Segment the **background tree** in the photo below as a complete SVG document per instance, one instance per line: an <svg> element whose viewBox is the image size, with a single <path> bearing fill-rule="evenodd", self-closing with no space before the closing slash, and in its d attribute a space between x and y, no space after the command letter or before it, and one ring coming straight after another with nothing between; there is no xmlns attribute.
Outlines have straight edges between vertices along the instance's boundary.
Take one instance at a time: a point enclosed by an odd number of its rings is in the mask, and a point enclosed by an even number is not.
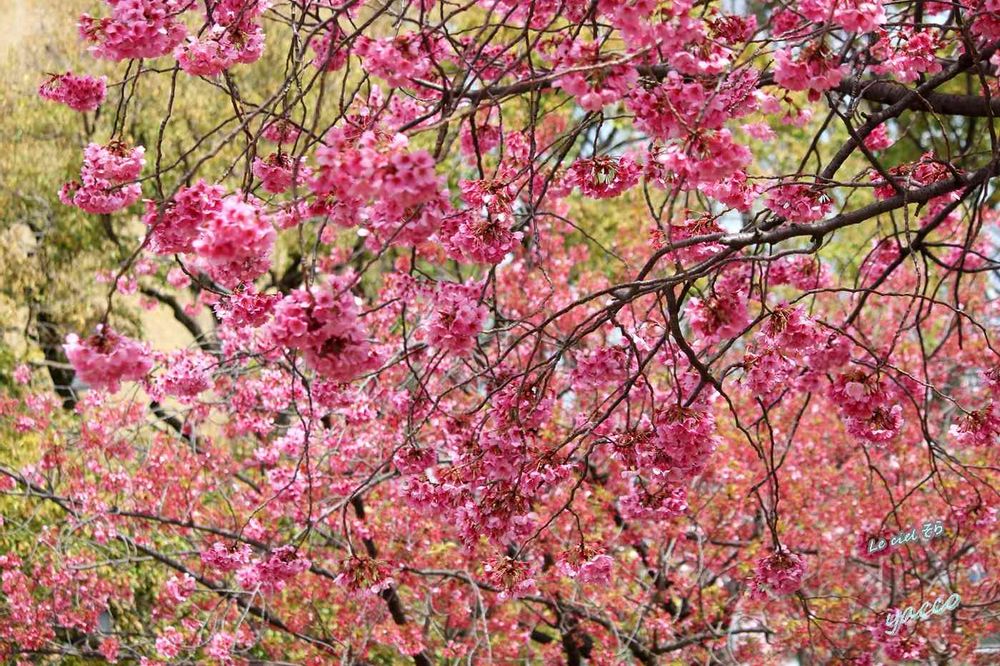
<svg viewBox="0 0 1000 666"><path fill-rule="evenodd" d="M995 180L1000 162L995 126L1000 7L991 2L816 0L796 3L636 2L410 2L117 0L76 10L33 14L52 29L9 50L4 72L15 92L4 99L2 296L5 313L0 437L0 656L16 662L222 663L527 662L656 663L991 663L987 637L997 632L997 357ZM954 594L961 602L941 615L927 609Z"/></svg>

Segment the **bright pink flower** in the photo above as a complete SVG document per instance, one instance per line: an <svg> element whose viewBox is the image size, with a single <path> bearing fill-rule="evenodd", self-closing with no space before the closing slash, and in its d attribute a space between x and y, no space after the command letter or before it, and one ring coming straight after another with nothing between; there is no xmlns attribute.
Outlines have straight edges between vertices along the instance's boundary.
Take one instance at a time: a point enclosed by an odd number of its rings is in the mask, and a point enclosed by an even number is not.
<svg viewBox="0 0 1000 666"><path fill-rule="evenodd" d="M369 246L377 250L384 244L403 246L416 246L425 241L435 234L448 216L454 214L446 190L442 190L430 201L401 210L395 201L379 201L366 210L368 217L367 226L371 233Z"/></svg>
<svg viewBox="0 0 1000 666"><path fill-rule="evenodd" d="M164 585L164 590L171 600L176 603L182 603L188 599L193 593L196 587L196 581L189 573L182 576L178 575L168 579Z"/></svg>
<svg viewBox="0 0 1000 666"><path fill-rule="evenodd" d="M784 257L773 262L769 266L767 274L768 284L773 285L789 284L801 290L819 289L829 287L832 283L832 277L829 267L816 256L804 254L797 254Z"/></svg>
<svg viewBox="0 0 1000 666"><path fill-rule="evenodd" d="M655 228L652 233L654 245L659 249L669 246L682 246L668 252L668 256L674 257L682 263L697 263L717 255L725 248L721 243L709 241L702 241L694 244L688 243L691 239L723 233L722 229L717 225L715 217L707 214L687 219L680 223L669 225L664 233Z"/></svg>
<svg viewBox="0 0 1000 666"><path fill-rule="evenodd" d="M865 418L853 417L845 417L845 424L848 432L859 439L874 444L884 444L896 438L899 434L903 424L902 408L899 404L888 407L877 406L872 408Z"/></svg>
<svg viewBox="0 0 1000 666"><path fill-rule="evenodd" d="M793 307L783 302L774 308L769 317L765 320L761 332L756 341L760 346L785 350L798 355L805 354L823 341L823 334L816 324L806 313L802 306Z"/></svg>
<svg viewBox="0 0 1000 666"><path fill-rule="evenodd" d="M749 321L747 310L746 296L739 292L716 294L705 300L697 298L691 298L687 307L688 318L692 329L705 339L709 343L733 337L741 333Z"/></svg>
<svg viewBox="0 0 1000 666"><path fill-rule="evenodd" d="M108 214L126 207L136 202L141 195L141 186L133 181L138 178L145 163L143 146L128 148L125 144L116 141L103 146L93 143L89 144L84 152L84 160L81 169L81 182L74 181L63 186L59 193L60 200L67 205L72 205L93 214Z"/></svg>
<svg viewBox="0 0 1000 666"><path fill-rule="evenodd" d="M883 444L897 437L902 427L902 408L897 402L894 392L888 389L877 374L868 374L861 370L852 369L836 377L828 390L829 397L837 406L849 433L861 440L875 444Z"/></svg>
<svg viewBox="0 0 1000 666"><path fill-rule="evenodd" d="M836 377L830 388L830 397L846 415L855 417L864 418L868 416L872 405L884 406L890 404L890 399L878 375L874 374L868 374L861 370L852 369Z"/></svg>
<svg viewBox="0 0 1000 666"><path fill-rule="evenodd" d="M872 151L879 151L884 150L892 146L894 142L889 135L886 125L884 123L877 126L865 137L864 142L865 147Z"/></svg>
<svg viewBox="0 0 1000 666"><path fill-rule="evenodd" d="M586 43L578 40L562 42L556 50L553 66L558 69L566 69L586 67L590 70L570 72L556 79L555 85L577 98L580 107L588 111L599 111L605 106L621 99L634 88L638 80L638 74L635 67L627 64L619 65L607 65L598 69L593 68L608 57L602 57L599 52L600 47L599 43Z"/></svg>
<svg viewBox="0 0 1000 666"><path fill-rule="evenodd" d="M442 229L443 243L455 259L464 258L484 263L499 263L507 253L512 251L522 237L521 232L512 232L509 225L513 219L513 206L514 193L510 182L504 176L492 180L472 181L462 181L460 185L463 199L470 208L445 219Z"/></svg>
<svg viewBox="0 0 1000 666"><path fill-rule="evenodd" d="M239 63L249 64L257 61L263 53L264 43L264 33L262 28L249 19L227 24L216 23L196 37L190 37L174 49L173 54L182 70L193 76L215 76Z"/></svg>
<svg viewBox="0 0 1000 666"><path fill-rule="evenodd" d="M214 308L219 318L229 326L236 328L263 326L268 320L275 305L280 298L279 294L265 294L256 292L251 284L242 289L235 291L230 295L221 300Z"/></svg>
<svg viewBox="0 0 1000 666"><path fill-rule="evenodd" d="M749 350L745 353L743 365L745 376L743 382L752 394L764 397L771 397L781 388L787 386L795 371L795 363L778 349L772 348L765 348L758 352Z"/></svg>
<svg viewBox="0 0 1000 666"><path fill-rule="evenodd" d="M768 192L765 206L774 213L793 223L803 224L820 220L828 214L832 207L832 202L820 189L800 184L779 185Z"/></svg>
<svg viewBox="0 0 1000 666"><path fill-rule="evenodd" d="M301 133L301 128L289 119L278 119L268 124L263 128L261 136L265 139L272 142L280 144L293 144L297 140Z"/></svg>
<svg viewBox="0 0 1000 666"><path fill-rule="evenodd" d="M475 346L476 338L482 330L488 311L486 306L478 302L483 286L479 283L460 284L446 283L440 286L434 300L434 309L427 322L428 338L430 344L457 354L465 354Z"/></svg>
<svg viewBox="0 0 1000 666"><path fill-rule="evenodd" d="M27 364L21 363L15 369L13 375L15 382L22 385L26 385L30 383L32 374L31 368Z"/></svg>
<svg viewBox="0 0 1000 666"><path fill-rule="evenodd" d="M185 0L107 0L113 11L110 17L97 19L85 14L80 18L78 27L81 37L92 44L90 51L97 57L118 61L135 58L155 58L169 53L185 37L186 29L178 19L183 9L187 7Z"/></svg>
<svg viewBox="0 0 1000 666"><path fill-rule="evenodd" d="M740 211L748 211L759 196L759 185L749 182L745 171L739 169L731 175L716 182L701 184L700 189L707 194L727 206Z"/></svg>
<svg viewBox="0 0 1000 666"><path fill-rule="evenodd" d="M243 589L267 592L279 591L283 588L286 581L309 569L311 564L309 560L301 557L294 547L287 545L273 550L267 557L244 566L236 572L236 579Z"/></svg>
<svg viewBox="0 0 1000 666"><path fill-rule="evenodd" d="M96 110L105 99L107 77L103 76L98 78L87 75L78 76L69 72L62 74L53 75L39 87L38 91L40 96L46 99L64 104L77 111L84 112Z"/></svg>
<svg viewBox="0 0 1000 666"><path fill-rule="evenodd" d="M194 185L180 188L172 200L166 203L161 214L158 205L152 201L146 201L146 212L142 221L151 228L150 249L157 254L189 253L194 251L194 241L197 239L203 225L207 223L211 216L221 211L225 189L220 185L210 185L203 180L198 180Z"/></svg>
<svg viewBox="0 0 1000 666"><path fill-rule="evenodd" d="M265 158L255 158L252 164L252 174L261 180L263 189L271 193L280 193L292 187L293 183L301 184L311 176L311 170L302 164L301 159L297 160L286 153L271 153Z"/></svg>
<svg viewBox="0 0 1000 666"><path fill-rule="evenodd" d="M392 570L386 562L363 556L355 556L344 561L335 582L345 587L352 592L361 592L368 594L375 595L393 586Z"/></svg>
<svg viewBox="0 0 1000 666"><path fill-rule="evenodd" d="M777 136L775 132L767 122L756 122L743 125L741 129L750 136L758 140L768 142L774 141Z"/></svg>
<svg viewBox="0 0 1000 666"><path fill-rule="evenodd" d="M773 552L758 559L754 576L751 583L752 587L752 596L760 598L765 598L770 594L782 596L789 595L797 591L801 586L803 577L805 573L805 564L801 557L791 552L785 546Z"/></svg>
<svg viewBox="0 0 1000 666"><path fill-rule="evenodd" d="M453 257L466 259L481 263L496 264L503 260L507 253L512 252L524 235L520 232L512 232L509 227L508 217L502 214L497 216L484 212L478 213L467 210L453 216L445 221L442 230L447 236L444 242Z"/></svg>
<svg viewBox="0 0 1000 666"><path fill-rule="evenodd" d="M174 352L166 359L164 371L157 376L156 383L156 389L167 395L178 397L185 401L194 398L200 393L211 387L211 371L216 361L209 355L199 351L178 350Z"/></svg>
<svg viewBox="0 0 1000 666"><path fill-rule="evenodd" d="M952 177L952 171L948 164L936 158L933 153L928 152L924 154L916 161L893 167L887 171L904 189L912 189L926 186ZM878 183L874 190L876 196L882 199L889 198L897 193L890 183L885 181L879 173L872 171L871 178ZM939 197L931 202L943 199L947 200L947 197Z"/></svg>
<svg viewBox="0 0 1000 666"><path fill-rule="evenodd" d="M215 542L206 550L202 551L200 555L202 563L207 567L213 568L223 572L234 571L249 563L252 553L250 547L246 544L233 544L227 545L221 542Z"/></svg>
<svg viewBox="0 0 1000 666"><path fill-rule="evenodd" d="M576 357L576 366L572 375L572 382L575 390L592 390L623 381L627 377L628 361L628 351L623 345L614 347L600 347L596 349L586 351Z"/></svg>
<svg viewBox="0 0 1000 666"><path fill-rule="evenodd" d="M209 18L220 25L227 26L246 24L261 15L273 4L273 0L218 0L211 5L211 12Z"/></svg>
<svg viewBox="0 0 1000 666"><path fill-rule="evenodd" d="M846 74L846 67L837 62L834 56L821 46L810 45L794 59L790 50L781 48L776 52L774 60L775 67L774 78L777 84L789 90L808 90L812 101L817 100L823 91L836 87Z"/></svg>
<svg viewBox="0 0 1000 666"><path fill-rule="evenodd" d="M872 240L874 247L862 261L860 273L868 283L880 278L889 267L898 261L900 254L900 248L898 240L893 238L880 239Z"/></svg>
<svg viewBox="0 0 1000 666"><path fill-rule="evenodd" d="M310 43L315 55L312 65L323 71L337 71L346 64L349 54L349 45L341 44L346 36L342 29L334 22L330 28L324 31Z"/></svg>
<svg viewBox="0 0 1000 666"><path fill-rule="evenodd" d="M849 32L867 33L874 31L877 27L885 22L886 18L882 2L878 0L799 0L795 8L812 22L823 23L831 20Z"/></svg>
<svg viewBox="0 0 1000 666"><path fill-rule="evenodd" d="M811 350L806 354L806 364L812 371L824 372L844 366L850 361L851 351L851 343L849 339L838 334L828 335L826 340Z"/></svg>
<svg viewBox="0 0 1000 666"><path fill-rule="evenodd" d="M714 418L710 411L689 407L683 407L675 404L656 412L654 423L654 437L645 441L649 446L638 446L640 470L659 469L668 475L669 479L676 481L688 480L701 473L705 468L718 443Z"/></svg>
<svg viewBox="0 0 1000 666"><path fill-rule="evenodd" d="M116 393L122 381L135 381L143 378L153 365L148 346L119 334L106 325L98 325L95 335L81 341L77 335L73 334L68 335L64 346L67 357L82 381L94 388Z"/></svg>
<svg viewBox="0 0 1000 666"><path fill-rule="evenodd" d="M725 76L718 84L709 86L674 71L668 72L662 82L655 88L636 87L627 97L627 107L634 114L636 127L656 138L664 140L682 138L700 131L722 129L728 120L748 115L758 109L755 94L759 74L754 69L741 69Z"/></svg>
<svg viewBox="0 0 1000 666"><path fill-rule="evenodd" d="M605 156L601 156L591 159L579 159L572 164L566 175L567 182L579 187L582 195L596 199L613 198L632 187L638 182L641 171L640 167L630 158L626 156L617 159Z"/></svg>
<svg viewBox="0 0 1000 666"><path fill-rule="evenodd" d="M191 283L191 277L179 267L175 267L168 270L167 279L168 284L178 289L182 289L188 287Z"/></svg>
<svg viewBox="0 0 1000 666"><path fill-rule="evenodd" d="M230 632L218 632L213 635L205 652L212 658L224 663L231 663L230 655L235 643L235 638Z"/></svg>
<svg viewBox="0 0 1000 666"><path fill-rule="evenodd" d="M891 39L884 31L879 31L879 38L872 47L872 55L883 62L872 67L874 73L894 75L898 80L908 83L917 80L921 74L932 74L942 71L942 65L935 56L941 45L937 33L930 30L915 31L911 28L905 27L894 32Z"/></svg>
<svg viewBox="0 0 1000 666"><path fill-rule="evenodd" d="M107 662L112 664L117 663L120 647L120 643L118 639L114 637L105 637L101 640L98 651Z"/></svg>
<svg viewBox="0 0 1000 666"><path fill-rule="evenodd" d="M983 409L972 411L960 417L957 422L949 427L949 436L961 447L994 447L1000 440L1000 416L994 402L992 402Z"/></svg>
<svg viewBox="0 0 1000 666"><path fill-rule="evenodd" d="M994 366L981 370L980 373L985 384L993 398L1000 398L1000 365L994 365Z"/></svg>
<svg viewBox="0 0 1000 666"><path fill-rule="evenodd" d="M630 493L620 498L618 502L618 511L625 520L639 520L668 521L676 516L683 515L688 507L686 500L687 496L685 488L680 486L670 486L655 494L651 494L646 487L639 485L634 485Z"/></svg>
<svg viewBox="0 0 1000 666"><path fill-rule="evenodd" d="M436 174L434 159L426 150L409 151L407 138L402 135L389 136L368 130L354 136L343 130L334 130L327 136L327 145L316 150L316 159L320 166L310 185L318 195L334 194L354 206L373 198L386 206L392 206L395 213L402 216L406 210L433 200L439 196L439 179Z"/></svg>
<svg viewBox="0 0 1000 666"><path fill-rule="evenodd" d="M412 32L406 32L390 38L372 39L364 35L357 37L354 46L354 53L360 56L364 64L364 70L385 80L391 88L413 87L412 79L425 79L434 73L433 62L443 60L444 47L436 38Z"/></svg>
<svg viewBox="0 0 1000 666"><path fill-rule="evenodd" d="M437 457L433 449L425 448L420 448L407 446L397 451L393 458L393 463L398 471L402 474L408 475L413 474L420 474L437 463Z"/></svg>
<svg viewBox="0 0 1000 666"><path fill-rule="evenodd" d="M379 356L372 348L358 319L358 306L350 289L350 276L330 277L327 284L293 291L278 303L268 330L275 343L302 350L308 363L321 375L334 380L348 381L379 366Z"/></svg>
<svg viewBox="0 0 1000 666"><path fill-rule="evenodd" d="M568 561L560 561L558 565L559 570L564 574L583 584L598 585L606 585L611 582L614 565L614 560L606 554L597 554L575 566Z"/></svg>
<svg viewBox="0 0 1000 666"><path fill-rule="evenodd" d="M476 114L485 119L479 120L470 117L469 123L463 123L460 132L460 147L462 154L466 156L471 164L475 164L477 155L485 155L500 145L502 133L499 126L489 120L490 113ZM473 134L472 126L475 121L475 134Z"/></svg>
<svg viewBox="0 0 1000 666"><path fill-rule="evenodd" d="M276 238L276 231L258 206L235 196L229 196L222 200L220 208L210 214L203 225L199 236L191 246L199 258L201 267L216 281L226 287L235 287L238 283L251 281L265 272L270 267L270 254Z"/></svg>
<svg viewBox="0 0 1000 666"><path fill-rule="evenodd" d="M183 71L193 76L217 76L235 63L235 55L229 47L228 41L225 37L225 29L220 26L214 26L207 36L199 38L190 37L183 43L177 46L174 51L174 56Z"/></svg>
<svg viewBox="0 0 1000 666"><path fill-rule="evenodd" d="M700 133L683 142L673 142L656 151L651 153L650 168L656 168L656 180L671 183L680 178L688 190L704 184L713 184L733 176L739 172L752 161L752 154L748 147L734 141L728 128L715 131Z"/></svg>
<svg viewBox="0 0 1000 666"><path fill-rule="evenodd" d="M160 636L158 636L155 642L157 653L168 659L173 659L179 654L184 642L183 636L173 627L167 627Z"/></svg>
<svg viewBox="0 0 1000 666"><path fill-rule="evenodd" d="M789 36L808 24L804 22L800 14L786 9L779 9L773 13L771 18L775 36Z"/></svg>
<svg viewBox="0 0 1000 666"><path fill-rule="evenodd" d="M499 556L489 559L483 566L483 570L488 580L493 584L509 594L522 593L526 590L534 587L534 581L531 577L531 563L513 559L507 556Z"/></svg>

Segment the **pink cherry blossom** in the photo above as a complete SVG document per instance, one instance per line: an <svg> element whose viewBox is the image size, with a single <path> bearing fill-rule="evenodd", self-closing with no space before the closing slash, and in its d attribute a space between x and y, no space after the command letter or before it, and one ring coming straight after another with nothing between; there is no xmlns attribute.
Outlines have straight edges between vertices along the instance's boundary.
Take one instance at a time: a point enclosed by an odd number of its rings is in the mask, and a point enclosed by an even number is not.
<svg viewBox="0 0 1000 666"><path fill-rule="evenodd" d="M556 80L556 85L577 98L582 108L591 111L596 111L623 98L628 92L634 88L638 78L636 70L628 65L608 65L594 71L573 71ZM566 68L592 68L601 61L598 44L574 40L560 45L556 51L554 65Z"/></svg>
<svg viewBox="0 0 1000 666"><path fill-rule="evenodd" d="M67 357L82 381L97 389L102 389L113 393L117 391L122 381L134 381L144 378L152 366L149 348L145 345L121 335L108 326L102 324L98 326L94 335L82 340L75 334L68 335L64 346Z"/></svg>
<svg viewBox="0 0 1000 666"><path fill-rule="evenodd" d="M53 75L42 84L38 90L40 96L46 99L64 104L77 111L87 112L96 110L104 100L106 96L106 89L107 77L103 76L99 78L87 75L76 76L69 71L63 74Z"/></svg>
<svg viewBox="0 0 1000 666"><path fill-rule="evenodd" d="M301 134L301 128L289 119L281 118L267 124L262 131L262 137L269 141L280 144L293 144Z"/></svg>
<svg viewBox="0 0 1000 666"><path fill-rule="evenodd" d="M144 223L151 228L150 249L158 254L190 253L194 251L194 241L198 238L202 225L206 224L211 216L221 211L225 189L219 185L210 185L202 179L191 186L180 188L174 198L161 207L154 201L146 201L146 213L143 218Z"/></svg>
<svg viewBox="0 0 1000 666"><path fill-rule="evenodd" d="M345 46L338 47L346 35L338 25L334 23L331 27L323 31L310 45L315 54L311 64L319 69L325 71L335 71L340 69L346 64L349 53Z"/></svg>
<svg viewBox="0 0 1000 666"><path fill-rule="evenodd" d="M796 9L804 16L810 20L820 23L831 20L849 32L867 33L873 31L887 19L881 0L800 0Z"/></svg>
<svg viewBox="0 0 1000 666"><path fill-rule="evenodd" d="M1000 440L1000 414L992 401L988 406L982 409L972 411L957 419L957 423L950 426L949 435L957 445L968 447L994 447Z"/></svg>
<svg viewBox="0 0 1000 666"><path fill-rule="evenodd" d="M169 53L186 36L186 28L177 18L186 6L184 0L106 0L112 11L111 16L97 19L85 13L79 20L79 33L84 40L93 44L90 50L96 57L119 61L134 58L155 58Z"/></svg>
<svg viewBox="0 0 1000 666"><path fill-rule="evenodd" d="M826 216L832 207L832 201L820 190L803 184L784 184L771 189L768 193L766 200L766 205L769 210L791 222L803 224L819 220Z"/></svg>
<svg viewBox="0 0 1000 666"><path fill-rule="evenodd" d="M334 380L347 381L378 366L380 357L370 344L358 318L358 307L349 289L350 276L330 277L325 285L296 290L283 299L275 306L274 317L268 329L275 342L303 351L307 361L319 374Z"/></svg>
<svg viewBox="0 0 1000 666"><path fill-rule="evenodd" d="M356 42L354 52L361 57L367 71L385 80L390 87L413 87L413 79L426 79L433 70L433 62L441 60L443 56L443 46L437 42L436 38L411 32L404 32L393 38L371 39L366 36L359 37Z"/></svg>
<svg viewBox="0 0 1000 666"><path fill-rule="evenodd" d="M581 193L594 199L612 198L618 196L623 192L634 186L639 180L640 168L632 159L626 156L617 159L602 156L597 158L577 160L568 170L566 177L568 182L580 188Z"/></svg>
<svg viewBox="0 0 1000 666"><path fill-rule="evenodd" d="M252 165L252 171L255 177L261 179L263 189L268 192L275 193L281 193L290 188L296 183L302 183L311 176L311 170L303 165L300 160L296 160L287 154L278 152L271 154L264 158L255 158Z"/></svg>
<svg viewBox="0 0 1000 666"><path fill-rule="evenodd" d="M145 163L143 146L129 148L125 144L116 141L103 146L93 143L89 144L84 152L84 160L81 169L81 181L75 181L65 184L58 194L63 204L75 206L87 212L98 214L113 213L134 203L141 197L141 186L134 181L139 175Z"/></svg>
<svg viewBox="0 0 1000 666"><path fill-rule="evenodd" d="M474 283L464 285L448 283L440 286L434 300L433 312L427 323L428 339L431 344L457 354L465 354L474 347L477 335L482 331L483 324L488 314L487 308L478 302L482 289L481 285Z"/></svg>
<svg viewBox="0 0 1000 666"><path fill-rule="evenodd" d="M811 46L795 57L788 49L781 49L776 52L774 61L775 67L774 77L777 84L789 90L808 90L812 99L817 99L823 91L836 87L846 74L846 67L838 63L833 55L826 52L825 47Z"/></svg>
<svg viewBox="0 0 1000 666"><path fill-rule="evenodd" d="M892 146L894 142L890 138L885 124L880 124L873 129L864 140L864 144L869 150L876 151L884 150Z"/></svg>
<svg viewBox="0 0 1000 666"><path fill-rule="evenodd" d="M805 563L801 557L791 552L786 547L782 547L758 559L752 582L753 594L759 596L765 596L769 594L784 596L796 592L801 586L803 577L805 573Z"/></svg>
<svg viewBox="0 0 1000 666"><path fill-rule="evenodd" d="M224 286L233 287L240 282L251 281L266 271L270 264L270 255L276 236L275 230L258 205L235 196L229 196L222 200L220 208L208 216L203 225L199 237L192 243L192 249L199 257L201 266L215 280Z"/></svg>
<svg viewBox="0 0 1000 666"><path fill-rule="evenodd" d="M30 383L32 375L32 372L30 366L22 363L15 368L13 375L14 380L19 384L26 385Z"/></svg>

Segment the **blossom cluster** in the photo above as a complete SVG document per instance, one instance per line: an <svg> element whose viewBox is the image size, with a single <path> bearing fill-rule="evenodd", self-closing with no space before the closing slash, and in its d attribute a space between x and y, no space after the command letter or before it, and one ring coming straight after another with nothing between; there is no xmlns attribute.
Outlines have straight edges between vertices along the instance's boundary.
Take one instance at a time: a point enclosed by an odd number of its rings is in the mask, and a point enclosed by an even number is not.
<svg viewBox="0 0 1000 666"><path fill-rule="evenodd" d="M307 362L321 375L339 381L348 381L378 366L380 357L370 343L359 319L358 305L351 291L352 276L331 276L324 284L294 291L274 305L274 316L268 327L269 334L274 343L304 352Z"/></svg>
<svg viewBox="0 0 1000 666"><path fill-rule="evenodd" d="M148 346L118 333L104 324L98 326L94 335L82 340L75 334L69 334L66 339L65 346L66 355L81 380L94 388L103 389L113 392L117 391L122 381L134 381L144 378L152 366L153 362Z"/></svg>
<svg viewBox="0 0 1000 666"><path fill-rule="evenodd" d="M77 111L87 112L96 110L105 99L107 92L107 77L95 77L87 75L75 75L70 72L62 74L53 75L39 86L38 92L40 96L46 99L64 104Z"/></svg>
<svg viewBox="0 0 1000 666"><path fill-rule="evenodd" d="M114 141L103 147L93 142L85 148L80 180L67 183L59 190L59 199L67 205L75 206L89 213L100 214L112 213L135 203L141 197L141 185L135 181L139 176L145 163L144 155L145 149L141 146L130 148L120 141Z"/></svg>

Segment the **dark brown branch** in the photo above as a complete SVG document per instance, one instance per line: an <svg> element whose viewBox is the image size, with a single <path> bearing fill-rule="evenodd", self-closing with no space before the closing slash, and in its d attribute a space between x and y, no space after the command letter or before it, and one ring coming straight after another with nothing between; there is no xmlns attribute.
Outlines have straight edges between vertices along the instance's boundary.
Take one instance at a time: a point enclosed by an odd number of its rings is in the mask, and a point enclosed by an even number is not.
<svg viewBox="0 0 1000 666"><path fill-rule="evenodd" d="M37 340L40 348L47 362L46 368L53 383L54 389L57 394L63 401L63 409L72 410L75 406L78 398L71 386L76 372L69 367L68 360L63 349L63 339L61 329L57 323L45 309L39 309L35 317Z"/></svg>
<svg viewBox="0 0 1000 666"><path fill-rule="evenodd" d="M995 97L988 99L982 96L928 92L910 100L906 106L908 110L928 111L943 115L952 115L970 117L992 117L1000 114L1000 98ZM833 89L838 92L862 98L875 103L891 105L904 100L913 89L901 83L893 81L868 81L856 78L845 78ZM464 93L462 97L474 101L503 98L552 88L553 81L558 78L557 72L547 72L536 78L507 85L489 87ZM670 69L666 64L635 67L640 74L651 78L662 79ZM758 85L762 87L774 85L773 77L766 75L761 77Z"/></svg>
<svg viewBox="0 0 1000 666"><path fill-rule="evenodd" d="M982 96L949 94L945 93L929 92L910 100L906 109L918 111L929 111L938 114L971 117L990 117L1000 114L1000 98L994 97L988 99ZM861 97L867 101L890 105L898 103L905 98L911 89L900 83L892 81L865 81L854 78L846 78L834 89L841 93Z"/></svg>

